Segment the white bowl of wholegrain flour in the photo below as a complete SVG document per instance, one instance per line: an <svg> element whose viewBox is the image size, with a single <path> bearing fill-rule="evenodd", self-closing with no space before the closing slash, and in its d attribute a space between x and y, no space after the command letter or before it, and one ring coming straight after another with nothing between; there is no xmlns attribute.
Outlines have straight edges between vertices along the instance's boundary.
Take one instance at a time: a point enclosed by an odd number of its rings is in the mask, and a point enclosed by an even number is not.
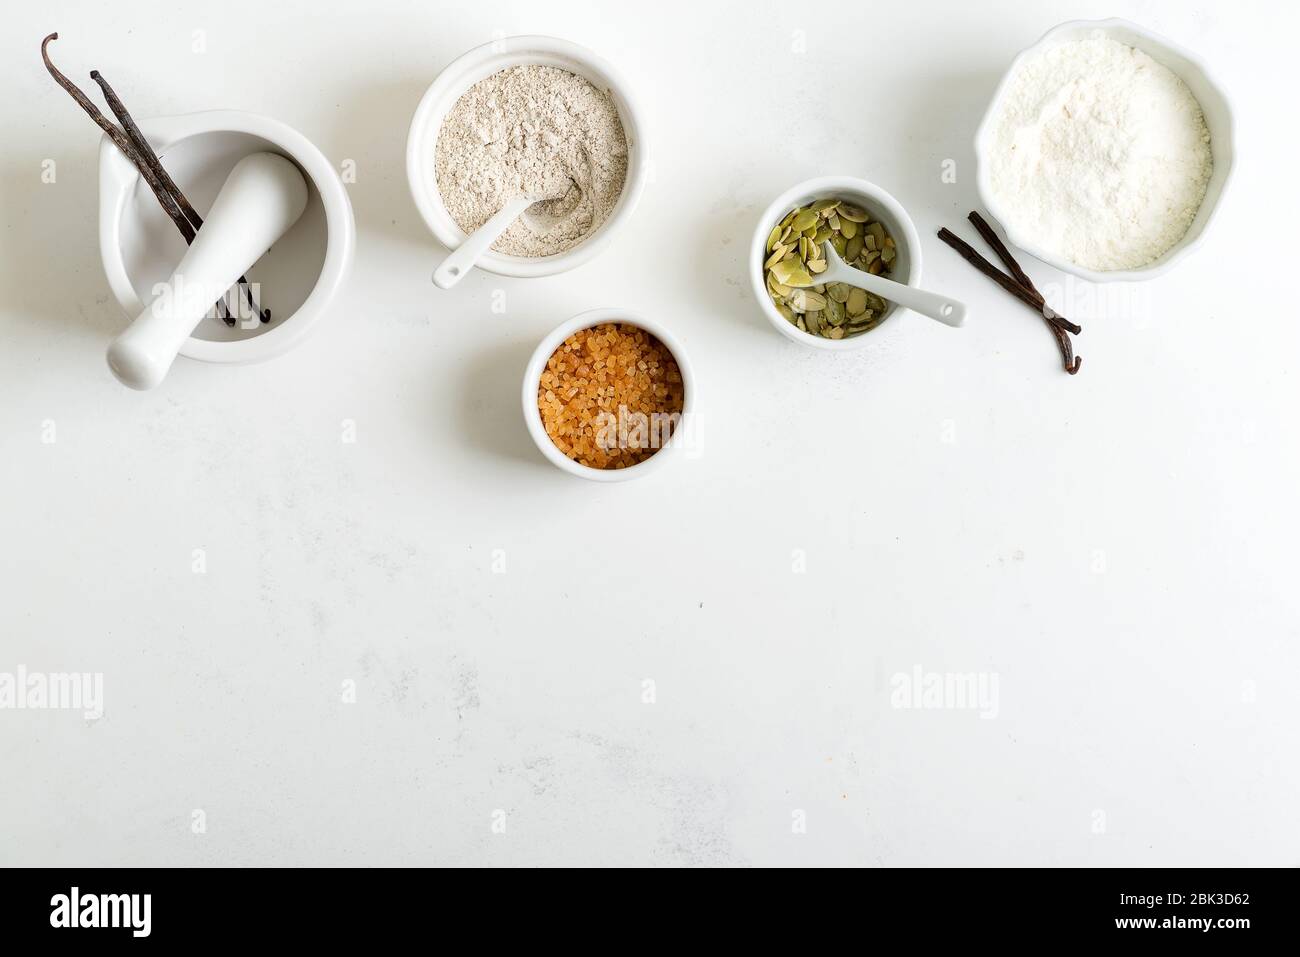
<svg viewBox="0 0 1300 957"><path fill-rule="evenodd" d="M550 37L524 36L494 41L469 51L444 69L422 98L411 123L407 148L407 171L414 202L436 238L452 250L515 195L562 197L533 207L504 233L476 265L490 272L511 277L538 277L567 271L596 255L633 211L644 187L647 170L643 126L628 87L606 61L576 44Z"/></svg>
<svg viewBox="0 0 1300 957"><path fill-rule="evenodd" d="M1094 282L1149 279L1165 271L1201 242L1218 206L1234 161L1233 115L1226 95L1195 55L1127 20L1073 21L1057 26L1016 58L998 88L975 137L980 198L1013 244L1055 267Z"/></svg>

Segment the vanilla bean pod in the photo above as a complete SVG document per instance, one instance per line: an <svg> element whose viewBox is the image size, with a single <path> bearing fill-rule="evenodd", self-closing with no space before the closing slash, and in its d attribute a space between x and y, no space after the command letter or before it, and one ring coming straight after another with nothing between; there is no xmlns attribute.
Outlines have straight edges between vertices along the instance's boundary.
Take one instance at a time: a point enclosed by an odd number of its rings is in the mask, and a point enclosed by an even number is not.
<svg viewBox="0 0 1300 957"><path fill-rule="evenodd" d="M1075 335L1081 334L1082 328L1054 311L1046 302L1045 298L988 222L976 211L972 211L967 217L988 244L990 245L1016 281L1036 298L1047 320L1062 329Z"/></svg>
<svg viewBox="0 0 1300 957"><path fill-rule="evenodd" d="M1041 301L1044 315L1058 344L1065 370L1072 375L1077 374L1081 366L1082 359L1074 355L1071 341L1063 328L1052 321L1048 313L1060 319L1064 319L1047 305L1044 297L990 224L976 211L972 210L967 218L991 247L1016 280ZM1082 331L1079 325L1071 323L1068 330L1077 335Z"/></svg>
<svg viewBox="0 0 1300 957"><path fill-rule="evenodd" d="M47 48L51 41L58 39L57 31L45 37L41 46L42 59L48 71L55 80L110 139L119 150L135 165L141 176L149 186L166 214L171 218L187 244L192 243L196 232L175 200L141 156L125 133L106 118L94 103L70 80L55 66L49 56ZM235 324L223 300L216 302L217 314L229 325Z"/></svg>
<svg viewBox="0 0 1300 957"><path fill-rule="evenodd" d="M129 112L111 86L98 70L92 70L90 76L100 87L109 106L121 124L122 128L146 163L175 200L195 231L202 227L203 220L165 168ZM264 323L270 321L270 311L260 309L254 299L249 281L246 276L240 275L238 283L250 310Z"/></svg>
<svg viewBox="0 0 1300 957"><path fill-rule="evenodd" d="M998 284L1005 290L1042 315L1047 322L1059 326L1070 332L1075 328L1074 324L1055 316L1050 310L1044 311L1044 304L1040 297L1000 270L967 243L945 227L939 231L938 236L979 271Z"/></svg>
<svg viewBox="0 0 1300 957"><path fill-rule="evenodd" d="M1077 374L1081 366L1081 358L1075 355L1065 330L1078 327L1046 308L1041 296L1027 288L1000 270L965 242L945 227L939 230L938 237L981 272L1015 297L1038 312L1052 332L1061 352L1064 369L1071 374ZM1067 323L1065 329L1058 323Z"/></svg>

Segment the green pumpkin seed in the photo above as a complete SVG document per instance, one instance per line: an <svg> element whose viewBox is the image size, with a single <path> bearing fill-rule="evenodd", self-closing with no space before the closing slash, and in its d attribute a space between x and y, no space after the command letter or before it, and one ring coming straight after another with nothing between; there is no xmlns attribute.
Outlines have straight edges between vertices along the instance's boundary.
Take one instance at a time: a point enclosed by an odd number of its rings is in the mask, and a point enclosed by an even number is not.
<svg viewBox="0 0 1300 957"><path fill-rule="evenodd" d="M811 227L815 227L818 221L819 215L815 212L811 210L802 210L795 216L790 225L795 232L805 232Z"/></svg>
<svg viewBox="0 0 1300 957"><path fill-rule="evenodd" d="M772 276L784 286L800 287L813 285L813 279L799 260L782 260L772 267Z"/></svg>
<svg viewBox="0 0 1300 957"><path fill-rule="evenodd" d="M772 267L772 274L776 281L784 286L797 287L805 287L813 284L813 280L801 263L795 260L783 260Z"/></svg>
<svg viewBox="0 0 1300 957"><path fill-rule="evenodd" d="M805 313L818 312L826 306L826 298L809 289L796 289L790 296L788 301L791 308L798 312Z"/></svg>

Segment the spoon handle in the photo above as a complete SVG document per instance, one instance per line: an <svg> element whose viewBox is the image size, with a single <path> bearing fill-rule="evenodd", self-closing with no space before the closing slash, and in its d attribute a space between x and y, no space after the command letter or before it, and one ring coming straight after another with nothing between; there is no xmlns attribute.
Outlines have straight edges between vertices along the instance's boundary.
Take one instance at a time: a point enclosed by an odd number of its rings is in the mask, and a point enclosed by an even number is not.
<svg viewBox="0 0 1300 957"><path fill-rule="evenodd" d="M914 287L863 271L841 261L828 240L826 244L829 269L817 277L820 282L837 282L864 289L899 305L952 327L963 326L967 311L965 304L946 296Z"/></svg>
<svg viewBox="0 0 1300 957"><path fill-rule="evenodd" d="M963 303L946 296L888 280L884 280L878 287L874 282L870 284L869 290L906 308L952 327L959 327L963 325L966 317L966 307ZM867 280L877 280L881 278L866 273Z"/></svg>
<svg viewBox="0 0 1300 957"><path fill-rule="evenodd" d="M516 197L509 202L446 257L433 273L432 282L440 288L449 289L456 285L500 236L534 201L526 197Z"/></svg>

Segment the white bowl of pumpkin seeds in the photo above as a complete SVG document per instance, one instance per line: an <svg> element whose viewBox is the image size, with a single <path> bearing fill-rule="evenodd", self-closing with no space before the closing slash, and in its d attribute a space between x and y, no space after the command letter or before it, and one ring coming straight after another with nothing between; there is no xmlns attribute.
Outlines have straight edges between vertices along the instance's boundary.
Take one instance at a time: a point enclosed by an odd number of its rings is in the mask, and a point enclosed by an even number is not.
<svg viewBox="0 0 1300 957"><path fill-rule="evenodd" d="M834 283L831 288L815 282L817 273L826 266L819 251L823 240L829 239L846 263L915 287L921 280L921 244L914 223L892 194L869 182L854 177L826 176L799 183L777 197L761 216L752 239L749 268L754 295L761 309L777 331L796 342L816 348L839 350L862 348L872 339L874 332L903 307ZM790 286L777 280L777 276L790 280Z"/></svg>

